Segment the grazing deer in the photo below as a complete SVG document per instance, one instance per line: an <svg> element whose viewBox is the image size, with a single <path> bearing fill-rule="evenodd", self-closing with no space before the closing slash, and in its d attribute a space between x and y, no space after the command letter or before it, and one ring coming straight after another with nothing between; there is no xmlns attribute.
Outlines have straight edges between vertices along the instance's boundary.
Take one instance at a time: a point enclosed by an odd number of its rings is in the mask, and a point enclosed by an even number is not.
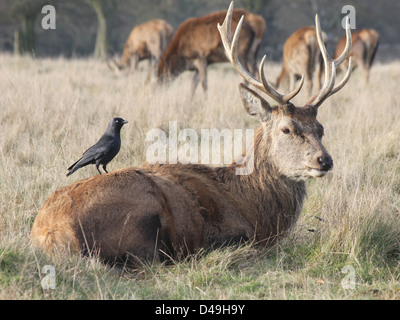
<svg viewBox="0 0 400 320"><path fill-rule="evenodd" d="M378 47L379 41L379 33L373 29L362 29L358 31L352 32L352 48L349 55L353 58L353 70L358 66L361 68L364 74L364 79L367 84L369 77L369 72L371 67ZM345 39L341 38L337 46L334 57L339 56L345 45ZM348 60L341 66L340 70L343 71L348 63Z"/></svg>
<svg viewBox="0 0 400 320"><path fill-rule="evenodd" d="M227 61L222 44L221 39L216 28L217 23L222 23L227 11L220 11L201 17L186 19L180 26L170 44L160 59L160 63L158 69L158 78L160 83L169 78L176 77L185 70L191 70L195 71L192 83L191 91L192 97L200 80L204 93L207 93L207 66L213 63L223 62ZM232 20L232 27L236 27L241 16L245 14L245 19L241 33L241 37L243 41L239 44L238 53L241 61L249 68L251 72L255 71L257 62L257 55L266 25L265 21L261 16L250 13L243 9L238 9L233 11Z"/></svg>
<svg viewBox="0 0 400 320"><path fill-rule="evenodd" d="M303 74L305 77L305 86L308 94L311 95L314 81L319 91L321 85L322 65L322 56L318 44L316 30L312 25L308 27L304 27L291 34L284 44L283 51L283 63L281 72L276 82L277 89L292 90L295 86L295 81L298 80ZM327 41L327 35L322 31L322 37L325 46Z"/></svg>
<svg viewBox="0 0 400 320"><path fill-rule="evenodd" d="M306 192L305 180L315 177L324 177L333 167L333 160L322 143L323 127L316 119L318 109L325 100L344 86L350 75L351 64L343 80L335 86L335 70L349 54L351 45L351 33L347 22L347 45L341 56L334 60L327 56L317 16L317 38L323 54L325 66L325 80L321 91L302 107L295 106L290 101L300 90L303 82L291 93L283 95L274 90L266 81L263 70L264 58L260 67L258 80L241 64L238 54L240 29L244 25L242 16L231 40L232 1L223 24L218 27L228 59L245 80L277 102L278 106L272 106L258 93L243 84L239 87L244 108L249 115L258 119L261 123L253 141L239 161L224 167L189 164L146 165L141 168L127 168L76 182L56 192L47 200L37 216L30 237L35 244L48 253L66 250L88 253L97 252L102 259L113 262L134 263L140 261L159 261L165 259L165 252L172 257L194 253L201 249L209 249L249 239L261 245L273 244L290 230L301 213ZM250 174L238 176L237 171L250 161L251 156L254 167Z"/></svg>
<svg viewBox="0 0 400 320"><path fill-rule="evenodd" d="M165 21L160 19L155 19L136 26L132 30L124 46L122 58L118 61L115 59L111 60L119 70L130 68L131 72L134 72L139 61L149 59L150 64L149 71L149 78L152 71L159 62L159 59L171 40L173 35L173 29L171 25Z"/></svg>

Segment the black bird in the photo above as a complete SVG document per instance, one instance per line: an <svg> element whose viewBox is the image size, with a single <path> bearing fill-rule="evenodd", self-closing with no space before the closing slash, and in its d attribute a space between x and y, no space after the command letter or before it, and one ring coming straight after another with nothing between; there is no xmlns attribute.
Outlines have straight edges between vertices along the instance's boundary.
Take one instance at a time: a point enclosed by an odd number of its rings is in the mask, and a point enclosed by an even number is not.
<svg viewBox="0 0 400 320"><path fill-rule="evenodd" d="M105 132L102 136L97 143L84 152L81 158L68 168L69 172L67 173L67 177L73 173L77 170L89 164L95 164L97 169L100 174L102 174L99 168L101 164L103 168L107 174L106 166L118 153L120 149L121 145L120 130L124 124L129 122L121 118L115 118L110 121Z"/></svg>

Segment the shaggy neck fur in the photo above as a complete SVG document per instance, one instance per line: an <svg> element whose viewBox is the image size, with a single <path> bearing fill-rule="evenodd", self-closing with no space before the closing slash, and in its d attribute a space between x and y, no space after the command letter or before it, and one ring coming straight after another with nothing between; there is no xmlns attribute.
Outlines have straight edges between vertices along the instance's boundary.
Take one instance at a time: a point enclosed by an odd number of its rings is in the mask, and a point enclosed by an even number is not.
<svg viewBox="0 0 400 320"><path fill-rule="evenodd" d="M257 217L255 226L256 234L256 240L274 241L278 237L282 236L294 225L298 218L303 206L303 202L306 195L306 189L305 182L291 179L279 173L279 169L273 162L269 151L270 147L270 142L261 126L256 132L254 140L254 145L248 147L248 153L243 155L245 162L252 161L253 149L255 150L254 155L254 169L252 173L248 175L236 175L236 169L244 165L233 164L227 167L221 167L217 169L217 175L222 183L226 184L230 191L236 195L240 200L253 206L252 211Z"/></svg>

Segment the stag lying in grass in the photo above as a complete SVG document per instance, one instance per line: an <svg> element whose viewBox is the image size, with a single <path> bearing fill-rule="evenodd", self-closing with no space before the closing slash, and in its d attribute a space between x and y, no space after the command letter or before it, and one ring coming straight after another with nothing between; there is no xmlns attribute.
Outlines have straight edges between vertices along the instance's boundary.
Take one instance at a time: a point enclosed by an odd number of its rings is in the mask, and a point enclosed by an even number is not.
<svg viewBox="0 0 400 320"><path fill-rule="evenodd" d="M321 85L322 65L322 56L319 47L315 27L312 26L308 27L304 27L294 32L285 42L283 49L283 63L281 72L276 82L277 89L289 90L287 89L294 90L296 80L300 79L303 74L305 77L305 86L308 94L310 95L314 84L319 91ZM326 46L327 36L323 31L323 41Z"/></svg>
<svg viewBox="0 0 400 320"><path fill-rule="evenodd" d="M118 70L129 69L133 73L136 69L138 62L147 59L149 60L149 73L148 78L150 78L152 72L158 64L161 56L171 40L173 35L173 29L171 25L165 21L160 19L155 19L136 26L132 29L124 46L122 58L119 61L113 58L112 62ZM108 63L111 68L113 67Z"/></svg>
<svg viewBox="0 0 400 320"><path fill-rule="evenodd" d="M176 77L184 71L189 70L195 71L192 83L191 91L192 97L199 82L200 81L205 94L207 91L207 66L214 63L227 62L220 36L216 28L217 23L222 23L227 11L220 11L201 17L187 19L181 24L167 49L165 51L161 58L157 73L158 78L160 82ZM239 44L238 51L239 58L253 73L256 69L258 52L265 29L266 24L264 19L261 16L253 14L242 9L236 9L232 15L232 27L235 28L241 16L245 15L245 18L241 32L241 36L242 42Z"/></svg>
<svg viewBox="0 0 400 320"><path fill-rule="evenodd" d="M372 29L362 29L358 31L352 32L352 48L350 54L353 60L353 70L358 66L362 71L364 75L364 80L366 84L369 79L369 73L378 47L379 41L379 33ZM337 46L334 57L339 56L343 49L346 43L345 38L341 38ZM346 61L339 70L344 71L349 61Z"/></svg>
<svg viewBox="0 0 400 320"><path fill-rule="evenodd" d="M291 93L283 95L272 88L265 79L263 68L265 56L260 67L258 80L244 68L238 57L239 35L243 22L242 17L231 40L232 2L224 23L218 26L228 58L243 78L277 102L278 106L272 106L258 93L243 84L239 87L244 108L248 114L262 122L252 142L241 160L224 167L188 164L147 165L141 168L127 168L76 182L56 192L47 200L37 216L30 237L35 244L49 254L64 250L85 253L97 252L100 257L106 261L133 264L138 260L150 262L163 260L167 254L172 257L191 254L203 249L209 249L249 239L260 245L270 245L286 234L295 223L301 213L306 192L306 179L325 176L333 167L333 160L322 143L323 127L316 119L319 107L330 96L342 88L349 78L351 65L343 80L335 86L335 70L345 59L350 51L352 37L347 23L347 45L341 56L334 60L327 56L317 16L316 21L318 40L325 61L325 80L321 91L300 108L289 102L300 90L302 83ZM245 174L237 175L250 162L254 167Z"/></svg>

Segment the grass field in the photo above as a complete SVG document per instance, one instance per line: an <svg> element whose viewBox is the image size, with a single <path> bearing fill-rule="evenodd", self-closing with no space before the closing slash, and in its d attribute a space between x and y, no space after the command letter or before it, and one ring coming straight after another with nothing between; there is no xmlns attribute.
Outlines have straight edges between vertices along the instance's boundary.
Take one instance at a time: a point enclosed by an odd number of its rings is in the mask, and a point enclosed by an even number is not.
<svg viewBox="0 0 400 320"><path fill-rule="evenodd" d="M325 127L324 144L334 159L335 168L327 177L308 181L308 195L303 212L291 235L272 248L263 251L248 245L237 249L227 248L167 265L144 266L138 272L125 272L103 265L96 257L86 258L78 256L50 258L33 249L29 241L29 234L34 220L43 203L54 191L75 181L97 174L95 167L85 167L67 179L66 168L79 158L84 150L96 142L113 116L120 116L130 121L122 130L122 147L120 153L108 166L109 170L131 166L138 166L145 161L146 132L153 128L168 128L169 121L177 121L179 128L255 129L258 124L243 111L238 89L240 78L227 63L209 69L209 94L206 100L199 87L193 99L189 95L191 73L184 74L167 87L145 86L145 64L140 72L130 76L113 74L102 62L91 59L38 59L0 55L0 299L400 299L400 92L398 88L400 76L400 61L374 65L368 85L364 85L361 75L356 70L346 87L324 103L319 112L319 120ZM43 289L41 282L47 275L40 270L46 265L54 266L57 289ZM268 79L274 81L280 70L278 64L267 64L266 73ZM299 95L294 102L303 103L307 97Z"/></svg>

